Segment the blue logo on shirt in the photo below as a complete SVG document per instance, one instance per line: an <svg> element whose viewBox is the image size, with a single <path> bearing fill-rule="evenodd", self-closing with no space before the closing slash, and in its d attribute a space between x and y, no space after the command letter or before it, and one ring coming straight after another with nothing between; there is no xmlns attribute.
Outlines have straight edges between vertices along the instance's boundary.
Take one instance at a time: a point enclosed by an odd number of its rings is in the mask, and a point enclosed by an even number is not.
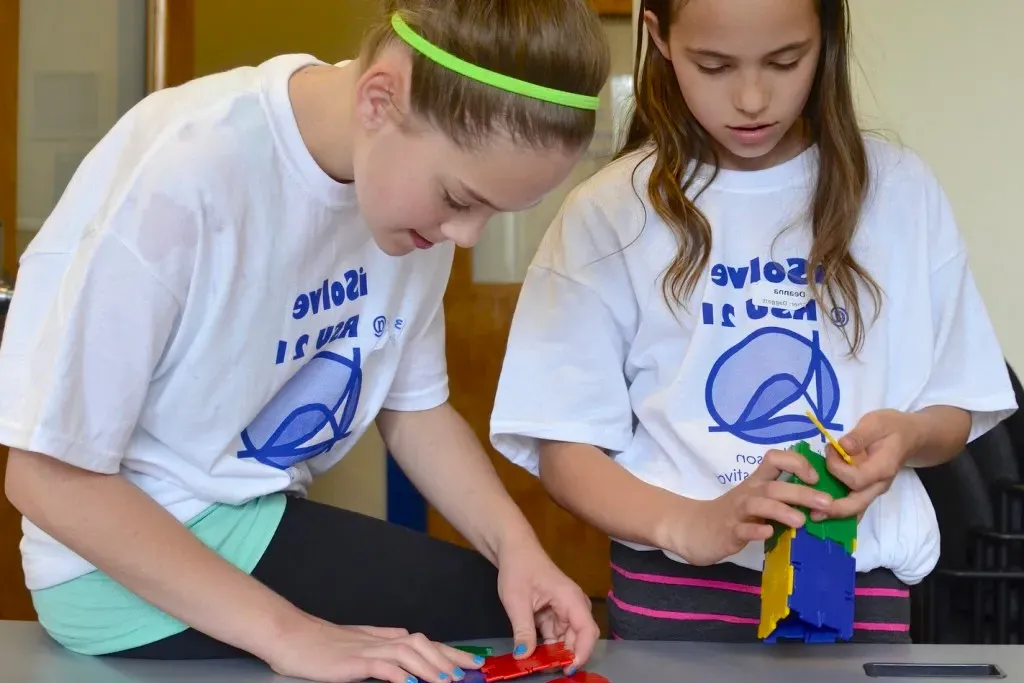
<svg viewBox="0 0 1024 683"><path fill-rule="evenodd" d="M818 331L812 332L810 339L785 328L767 327L756 330L724 353L712 366L706 385L705 398L709 413L715 424L709 431L729 433L750 443L770 445L811 438L819 434L802 409L787 413L787 409L804 400L827 429L842 431L842 425L833 422L839 408L840 390L835 370L819 347Z"/></svg>
<svg viewBox="0 0 1024 683"><path fill-rule="evenodd" d="M349 435L358 405L362 380L361 356L359 348L353 348L349 359L333 351L322 351L313 356L280 390L241 434L244 449L237 454L241 458L249 458L278 469L285 469L330 451L337 443Z"/></svg>

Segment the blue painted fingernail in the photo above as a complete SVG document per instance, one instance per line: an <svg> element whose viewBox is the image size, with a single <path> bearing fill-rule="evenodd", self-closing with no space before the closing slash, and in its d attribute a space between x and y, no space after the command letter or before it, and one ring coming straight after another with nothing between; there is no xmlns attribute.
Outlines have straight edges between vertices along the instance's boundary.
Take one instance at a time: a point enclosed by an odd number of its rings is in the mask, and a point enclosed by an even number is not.
<svg viewBox="0 0 1024 683"><path fill-rule="evenodd" d="M440 680L444 681L448 679L448 674L442 671L439 675Z"/></svg>
<svg viewBox="0 0 1024 683"><path fill-rule="evenodd" d="M406 682L407 683L418 683L418 679L414 676L411 675L407 677Z"/></svg>
<svg viewBox="0 0 1024 683"><path fill-rule="evenodd" d="M574 666L570 667L568 671L568 675L571 676L575 674L577 670L578 669Z"/></svg>
<svg viewBox="0 0 1024 683"><path fill-rule="evenodd" d="M520 644L515 647L513 654L518 655L525 653L527 648L525 644Z"/></svg>
<svg viewBox="0 0 1024 683"><path fill-rule="evenodd" d="M479 655L475 655L473 660L475 665L480 666L484 664L485 660L484 656Z"/></svg>

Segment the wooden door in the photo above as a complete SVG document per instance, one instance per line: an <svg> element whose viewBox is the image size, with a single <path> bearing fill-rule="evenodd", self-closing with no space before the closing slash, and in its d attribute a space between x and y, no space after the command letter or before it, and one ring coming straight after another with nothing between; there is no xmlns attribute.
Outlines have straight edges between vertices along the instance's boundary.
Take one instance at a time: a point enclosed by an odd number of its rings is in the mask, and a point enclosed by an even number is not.
<svg viewBox="0 0 1024 683"><path fill-rule="evenodd" d="M17 167L18 92L19 26L20 21L19 0L0 0L0 244L2 248L0 274L7 283L13 283L17 263L16 242L16 189ZM34 620L35 616L28 591L25 587L18 544L21 538L21 516L4 495L0 497L0 620ZM7 447L0 447L0 473L5 472L8 455Z"/></svg>

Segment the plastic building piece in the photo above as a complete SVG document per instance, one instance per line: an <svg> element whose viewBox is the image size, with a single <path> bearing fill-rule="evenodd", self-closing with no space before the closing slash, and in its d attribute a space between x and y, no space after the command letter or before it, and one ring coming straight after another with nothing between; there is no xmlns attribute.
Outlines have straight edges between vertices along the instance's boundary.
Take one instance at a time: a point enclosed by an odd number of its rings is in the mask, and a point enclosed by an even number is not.
<svg viewBox="0 0 1024 683"><path fill-rule="evenodd" d="M576 672L571 676L554 679L547 683L612 683L609 679L599 674L581 670Z"/></svg>
<svg viewBox="0 0 1024 683"><path fill-rule="evenodd" d="M460 645L454 647L457 649L468 653L485 657L491 656L493 653L493 648L486 646L476 646Z"/></svg>
<svg viewBox="0 0 1024 683"><path fill-rule="evenodd" d="M576 672L568 679L574 683L611 683L609 679L599 674L580 670Z"/></svg>
<svg viewBox="0 0 1024 683"><path fill-rule="evenodd" d="M529 657L517 659L511 654L490 657L480 669L488 683L514 679L549 670L563 668L571 664L575 659L575 655L564 647L564 643L538 645Z"/></svg>
<svg viewBox="0 0 1024 683"><path fill-rule="evenodd" d="M790 607L803 622L811 624L817 628L834 631L839 639L849 640L853 635L855 579L856 570L854 557L846 553L843 546L829 539L823 540L798 530L794 536L791 556L795 589L789 602Z"/></svg>
<svg viewBox="0 0 1024 683"><path fill-rule="evenodd" d="M855 567L854 558L846 553L843 546L829 539L820 539L801 528L783 533L775 547L766 557L762 583L761 621L758 636L768 642L797 639L807 642L832 642L853 638Z"/></svg>
<svg viewBox="0 0 1024 683"><path fill-rule="evenodd" d="M857 519L853 517L815 521L811 519L806 508L798 507L806 516L805 528L812 534L822 539L830 539L842 544L851 555L856 549L856 535ZM818 483L811 485L795 477L794 482L806 485L823 492L835 499L845 498L849 493L849 488L828 471L825 459L817 453L805 442L799 442L792 449L806 458L818 474Z"/></svg>
<svg viewBox="0 0 1024 683"><path fill-rule="evenodd" d="M762 574L760 623L757 636L767 642L795 639L810 643L852 639L853 630L856 565L853 555L856 545L857 518L811 521L808 510L800 508L806 517L805 525L796 530L776 524L774 534L765 543L765 561ZM827 493L837 500L849 494L848 488L828 472L825 459L803 441L792 448L809 460L819 476L819 481L812 486L795 478L791 480Z"/></svg>
<svg viewBox="0 0 1024 683"><path fill-rule="evenodd" d="M469 670L465 672L465 677L457 683L486 683L486 677L480 670ZM428 683L423 679L417 678L417 683Z"/></svg>
<svg viewBox="0 0 1024 683"><path fill-rule="evenodd" d="M829 443L843 459L847 463L853 465L852 459L838 442L822 424L813 412L808 410L806 415Z"/></svg>
<svg viewBox="0 0 1024 683"><path fill-rule="evenodd" d="M761 611L758 635L762 639L768 637L777 627L778 623L790 614L789 598L793 591L794 572L791 560L791 546L795 531L790 529L783 532L774 546L766 555L762 576L761 599Z"/></svg>

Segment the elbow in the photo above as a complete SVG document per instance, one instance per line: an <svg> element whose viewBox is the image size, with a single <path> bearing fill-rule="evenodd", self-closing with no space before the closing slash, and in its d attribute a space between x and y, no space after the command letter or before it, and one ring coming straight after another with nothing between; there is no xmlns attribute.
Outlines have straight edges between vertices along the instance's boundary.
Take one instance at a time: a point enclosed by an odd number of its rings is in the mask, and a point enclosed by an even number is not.
<svg viewBox="0 0 1024 683"><path fill-rule="evenodd" d="M543 487L555 503L571 512L573 511L572 493L574 489L571 485L572 475L567 470L571 469L570 458L560 457L563 444L549 443L541 444L539 455L539 478Z"/></svg>
<svg viewBox="0 0 1024 683"><path fill-rule="evenodd" d="M5 471L4 492L7 499L18 512L24 515L25 511L28 486L26 482L29 476L25 469L32 467L32 454L12 448L9 452Z"/></svg>

